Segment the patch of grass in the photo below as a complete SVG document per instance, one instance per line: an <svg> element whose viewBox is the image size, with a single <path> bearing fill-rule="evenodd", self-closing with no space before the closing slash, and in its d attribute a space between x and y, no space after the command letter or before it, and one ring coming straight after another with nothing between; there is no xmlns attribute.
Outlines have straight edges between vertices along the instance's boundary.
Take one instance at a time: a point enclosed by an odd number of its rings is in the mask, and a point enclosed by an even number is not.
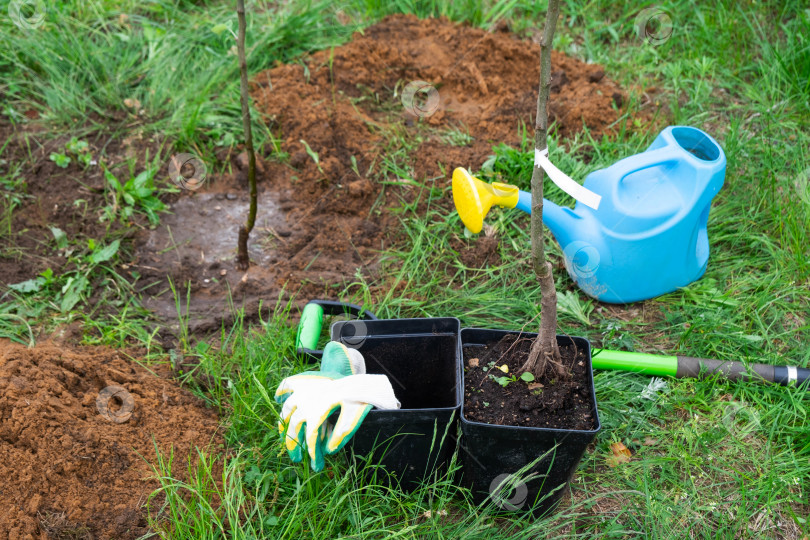
<svg viewBox="0 0 810 540"><path fill-rule="evenodd" d="M6 284L0 299L0 336L26 343L33 343L35 336L31 325L37 325L44 332L79 319L84 320L90 343L122 346L136 342L148 346L154 334L147 331L148 315L140 306L133 294L133 289L129 279L123 276L118 265L121 247L121 239L108 240L105 244L93 239L70 239L59 228L51 227L55 249L67 260L59 274L48 268L37 276L23 282Z"/></svg>
<svg viewBox="0 0 810 540"><path fill-rule="evenodd" d="M162 132L179 148L193 150L203 156L220 144L233 145L241 136L241 114L238 100L238 69L235 53L236 14L233 4L221 2L202 3L160 1L145 3L126 0L107 7L103 2L66 2L47 6L42 26L32 29L17 28L7 16L0 19L0 61L15 82L9 93L6 114L21 121L25 110L33 109L52 124L70 127L76 121L93 123L103 130L111 112L121 121L140 125L147 132ZM256 2L248 22L247 62L252 73L279 60L285 61L347 38L356 27L339 23L334 3L321 1L305 5ZM273 139L259 114L254 114L254 130L260 143Z"/></svg>
<svg viewBox="0 0 810 540"><path fill-rule="evenodd" d="M458 0L454 1L442 0L395 0L391 1L371 0L355 0L346 3L347 9L363 15L366 19L375 20L394 13L413 14L420 18L433 17L446 17L452 20L467 22L474 26L487 27L495 23L502 18L511 14L519 7L532 6L532 2L517 0Z"/></svg>
<svg viewBox="0 0 810 540"><path fill-rule="evenodd" d="M11 137L5 140L0 148L0 166L5 173L0 174L0 230L5 234L12 235L12 219L13 211L22 204L23 200L27 198L25 179L22 173L24 164L11 162L8 150L11 141Z"/></svg>
<svg viewBox="0 0 810 540"><path fill-rule="evenodd" d="M459 126L461 127L452 128L439 135L441 141L448 145L461 147L470 145L474 139L469 133L465 126Z"/></svg>

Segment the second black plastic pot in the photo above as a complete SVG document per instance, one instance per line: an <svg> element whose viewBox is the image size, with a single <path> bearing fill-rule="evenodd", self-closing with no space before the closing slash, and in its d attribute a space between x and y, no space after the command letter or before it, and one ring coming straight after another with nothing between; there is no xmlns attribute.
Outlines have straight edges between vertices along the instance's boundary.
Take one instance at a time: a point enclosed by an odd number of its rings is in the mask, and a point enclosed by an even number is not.
<svg viewBox="0 0 810 540"><path fill-rule="evenodd" d="M595 428L591 430L571 430L486 424L467 420L462 406L461 424L462 436L460 457L462 466L464 484L471 489L476 504L490 498L500 510L530 512L540 515L550 512L559 502L585 450L600 429L591 364L591 350L589 341L578 337L556 336L560 347L572 344L587 353L587 381L593 406L591 415L595 420ZM481 347L498 342L504 335L515 334L534 338L536 334L497 330L467 328L462 330L460 335L462 347ZM526 470L522 470L538 459L537 463Z"/></svg>
<svg viewBox="0 0 810 540"><path fill-rule="evenodd" d="M372 464L379 464L406 489L412 489L424 478L444 469L449 462L456 447L456 433L462 394L461 376L460 323L456 318L425 318L367 321L340 321L331 326L331 338L363 353L368 373L387 375L402 408L398 410L371 410L349 443L354 455L369 457Z"/></svg>

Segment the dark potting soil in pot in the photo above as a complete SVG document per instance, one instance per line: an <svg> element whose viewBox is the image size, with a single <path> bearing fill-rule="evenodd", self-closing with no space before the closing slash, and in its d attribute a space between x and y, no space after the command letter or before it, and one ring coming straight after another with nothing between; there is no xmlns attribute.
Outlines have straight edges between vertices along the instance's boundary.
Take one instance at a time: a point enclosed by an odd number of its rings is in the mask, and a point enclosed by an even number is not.
<svg viewBox="0 0 810 540"><path fill-rule="evenodd" d="M584 351L578 350L573 346L560 346L563 364L570 369L572 376L567 380L543 378L528 383L520 379L520 369L528 358L532 342L532 338L520 338L515 335L506 335L500 340L483 347L479 346L463 347L465 378L464 415L468 420L491 424L532 427L583 430L591 430L597 426L592 411L588 381L588 360ZM517 378L504 387L493 379L513 375ZM507 365L509 370L506 374L498 368Z"/></svg>

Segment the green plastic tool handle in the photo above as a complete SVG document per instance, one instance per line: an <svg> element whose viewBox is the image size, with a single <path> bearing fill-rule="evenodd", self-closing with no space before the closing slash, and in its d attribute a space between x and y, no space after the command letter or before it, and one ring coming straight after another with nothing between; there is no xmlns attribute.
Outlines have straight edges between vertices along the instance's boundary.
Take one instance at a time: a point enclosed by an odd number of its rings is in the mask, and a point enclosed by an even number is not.
<svg viewBox="0 0 810 540"><path fill-rule="evenodd" d="M322 354L322 350L316 350L323 326L324 315L341 315L352 316L368 320L374 320L378 319L373 313L357 305L344 302L324 300L312 300L304 307L297 331L296 344L296 351L300 357L314 361L320 360Z"/></svg>
<svg viewBox="0 0 810 540"><path fill-rule="evenodd" d="M299 324L296 341L296 350L305 349L316 350L318 342L322 328L324 312L323 306L319 304L310 302L304 307Z"/></svg>
<svg viewBox="0 0 810 540"><path fill-rule="evenodd" d="M799 385L810 379L810 369L790 366L777 366L762 364L753 364L747 365L740 362L687 357L619 351L593 348L592 365L594 369L616 370L639 373L653 376L692 377L719 375L733 380L748 379L761 379L783 385L795 384ZM356 305L339 302L314 300L307 304L303 310L296 340L296 347L299 355L320 358L321 351L315 350L321 333L324 314L351 314L368 319L376 319L374 314Z"/></svg>
<svg viewBox="0 0 810 540"><path fill-rule="evenodd" d="M594 369L605 369L626 371L659 376L676 376L678 368L678 357L640 353L597 349L593 349L592 365Z"/></svg>

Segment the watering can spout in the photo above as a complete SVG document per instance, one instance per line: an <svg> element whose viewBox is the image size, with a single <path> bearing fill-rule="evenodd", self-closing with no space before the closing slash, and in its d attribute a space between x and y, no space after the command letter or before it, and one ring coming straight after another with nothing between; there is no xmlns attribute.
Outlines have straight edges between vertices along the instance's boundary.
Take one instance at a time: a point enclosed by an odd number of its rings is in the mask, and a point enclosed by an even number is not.
<svg viewBox="0 0 810 540"><path fill-rule="evenodd" d="M493 205L509 208L515 208L531 214L531 194L520 190L514 185L496 182L489 184L473 176L465 168L456 168L453 173L452 182L452 191L455 206L464 225L473 233L479 233L482 229L484 219ZM580 218L569 209L563 208L544 198L543 221L562 245L566 245L576 234L574 228Z"/></svg>
<svg viewBox="0 0 810 540"><path fill-rule="evenodd" d="M453 173L452 180L452 190L454 203L462 221L469 230L474 233L479 233L483 226L483 220L493 205L511 208L518 206L520 195L518 188L512 185L496 182L488 184L473 176L465 168L456 168Z"/></svg>
<svg viewBox="0 0 810 540"><path fill-rule="evenodd" d="M571 243L578 234L580 217L568 208L564 208L544 198L543 203L543 223L547 226L561 246L565 246Z"/></svg>

